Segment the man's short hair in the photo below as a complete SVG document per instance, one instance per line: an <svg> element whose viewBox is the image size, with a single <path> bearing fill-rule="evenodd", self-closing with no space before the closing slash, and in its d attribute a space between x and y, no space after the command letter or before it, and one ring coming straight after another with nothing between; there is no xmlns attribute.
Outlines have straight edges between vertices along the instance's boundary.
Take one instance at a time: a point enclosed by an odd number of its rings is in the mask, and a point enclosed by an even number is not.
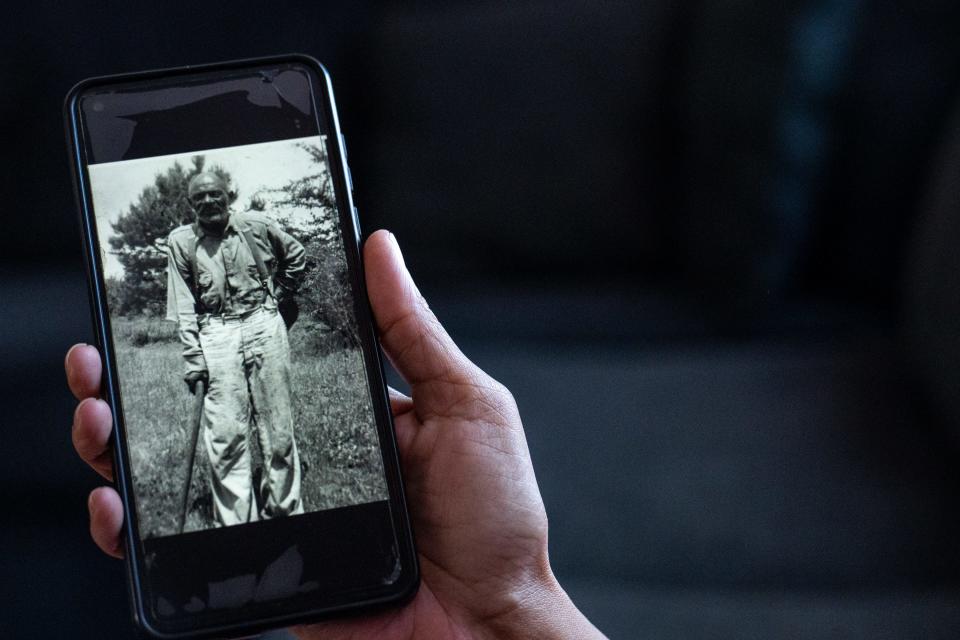
<svg viewBox="0 0 960 640"><path fill-rule="evenodd" d="M191 178L188 184L188 194L192 192L197 184L204 181L213 181L225 193L229 194L230 192L228 180L224 177L213 172L208 171L204 171Z"/></svg>

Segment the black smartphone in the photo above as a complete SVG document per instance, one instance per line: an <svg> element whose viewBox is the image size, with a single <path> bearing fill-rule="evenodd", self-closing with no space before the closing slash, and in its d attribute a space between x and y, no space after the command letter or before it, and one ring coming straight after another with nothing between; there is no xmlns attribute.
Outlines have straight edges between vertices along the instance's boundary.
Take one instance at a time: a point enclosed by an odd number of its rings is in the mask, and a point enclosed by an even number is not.
<svg viewBox="0 0 960 640"><path fill-rule="evenodd" d="M152 636L172 638L234 636L405 601L417 591L419 572L404 496L382 362L364 284L357 213L329 75L319 62L301 54L87 79L73 88L64 103L68 144L75 180L96 334L104 363L103 397L112 407L115 484L124 505L126 561L135 622Z"/></svg>

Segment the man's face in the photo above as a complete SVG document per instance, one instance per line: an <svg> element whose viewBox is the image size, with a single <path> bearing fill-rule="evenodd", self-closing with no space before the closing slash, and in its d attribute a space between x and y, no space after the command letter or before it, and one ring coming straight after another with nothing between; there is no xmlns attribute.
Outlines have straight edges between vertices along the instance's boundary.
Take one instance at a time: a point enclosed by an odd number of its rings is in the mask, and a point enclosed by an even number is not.
<svg viewBox="0 0 960 640"><path fill-rule="evenodd" d="M189 184L188 197L191 205L196 213L198 221L205 226L212 227L220 227L225 226L229 217L228 209L229 199L226 188L222 180L213 175L203 174Z"/></svg>

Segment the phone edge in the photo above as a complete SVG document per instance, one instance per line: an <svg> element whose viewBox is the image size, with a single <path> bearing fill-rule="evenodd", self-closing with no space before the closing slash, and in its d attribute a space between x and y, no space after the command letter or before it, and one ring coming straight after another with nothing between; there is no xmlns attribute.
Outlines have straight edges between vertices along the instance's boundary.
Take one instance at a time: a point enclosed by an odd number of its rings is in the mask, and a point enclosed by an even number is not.
<svg viewBox="0 0 960 640"><path fill-rule="evenodd" d="M167 640L215 638L228 634L251 634L284 626L317 621L341 615L400 605L412 599L420 586L420 571L413 530L410 521L389 400L378 334L372 317L364 279L360 225L352 190L348 183L349 167L329 72L319 60L309 54L290 53L149 70L96 76L84 79L73 85L65 97L63 109L68 154L80 226L91 318L103 365L104 379L101 392L105 391L113 414L112 434L114 477L112 485L119 493L124 511L124 561L127 571L127 588L133 621L138 628L153 637ZM323 106L336 142L339 170L333 177L345 197L346 206L340 222L347 218L352 232L351 250L356 258L356 272L366 323L373 335L372 356L383 393L376 400L375 410L384 408L392 463L397 475L397 508L390 510L403 512L402 526L407 544L403 550L408 559L407 583L391 595L362 601L349 605L272 618L260 622L208 627L196 632L166 632L155 627L146 609L138 564L134 528L128 525L136 516L126 459L126 443L120 433L118 415L120 395L117 391L110 337L108 333L106 298L98 274L98 249L92 227L94 218L80 140L78 100L85 90L98 85L188 73L198 73L282 62L301 62L312 68L324 82L327 100ZM341 234L345 244L346 234Z"/></svg>

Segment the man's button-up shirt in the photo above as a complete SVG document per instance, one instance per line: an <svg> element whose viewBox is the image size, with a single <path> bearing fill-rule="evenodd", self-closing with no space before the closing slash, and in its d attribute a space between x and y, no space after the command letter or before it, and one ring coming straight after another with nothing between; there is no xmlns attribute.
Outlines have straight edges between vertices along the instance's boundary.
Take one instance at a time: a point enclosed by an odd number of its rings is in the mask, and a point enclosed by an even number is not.
<svg viewBox="0 0 960 640"><path fill-rule="evenodd" d="M183 225L168 235L168 283L167 318L178 322L188 372L206 368L199 342L198 313L217 315L242 315L255 309L264 303L268 293L261 281L256 261L244 236L244 229L248 229L275 286L295 291L305 268L305 254L303 246L268 218L260 214L247 212L242 214L232 213L222 235L218 236L207 232L200 225Z"/></svg>

